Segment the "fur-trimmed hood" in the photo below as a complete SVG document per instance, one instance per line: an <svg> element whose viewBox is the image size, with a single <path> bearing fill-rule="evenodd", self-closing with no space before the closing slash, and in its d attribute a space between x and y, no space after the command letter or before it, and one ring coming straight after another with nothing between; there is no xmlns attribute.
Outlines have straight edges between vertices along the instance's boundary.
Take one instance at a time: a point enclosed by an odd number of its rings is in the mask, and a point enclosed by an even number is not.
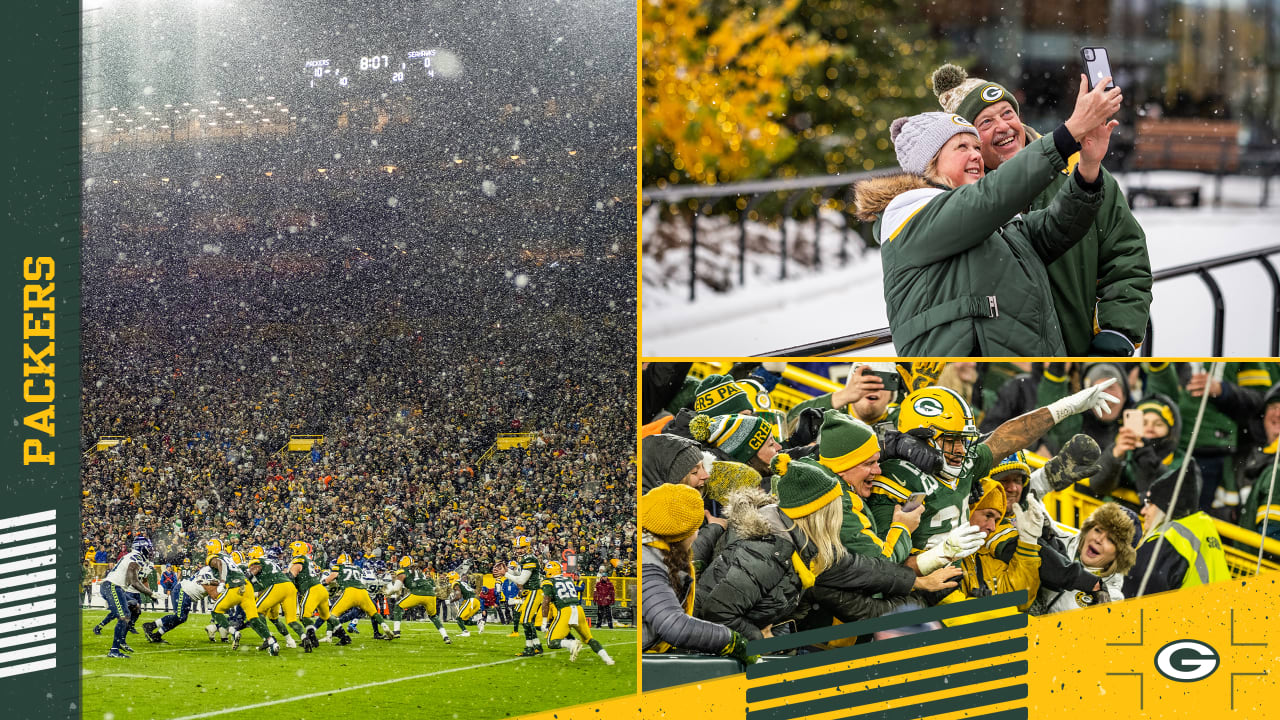
<svg viewBox="0 0 1280 720"><path fill-rule="evenodd" d="M1103 575L1126 574L1136 563L1135 539L1141 538L1140 528L1135 527L1133 519L1122 507L1114 503L1105 503L1093 512L1082 524L1079 535L1075 538L1074 559L1079 560L1081 551L1086 533L1096 526L1101 528L1108 536L1116 547L1115 559L1107 567L1103 568Z"/></svg>
<svg viewBox="0 0 1280 720"><path fill-rule="evenodd" d="M729 525L740 537L748 539L762 538L771 535L790 536L790 530L782 524L781 516L776 507L776 498L758 487L746 487L730 492L726 499L724 515Z"/></svg>
<svg viewBox="0 0 1280 720"><path fill-rule="evenodd" d="M873 178L856 184L854 189L856 210L855 217L865 222L872 222L880 216L895 197L909 191L937 187L921 176L908 173Z"/></svg>

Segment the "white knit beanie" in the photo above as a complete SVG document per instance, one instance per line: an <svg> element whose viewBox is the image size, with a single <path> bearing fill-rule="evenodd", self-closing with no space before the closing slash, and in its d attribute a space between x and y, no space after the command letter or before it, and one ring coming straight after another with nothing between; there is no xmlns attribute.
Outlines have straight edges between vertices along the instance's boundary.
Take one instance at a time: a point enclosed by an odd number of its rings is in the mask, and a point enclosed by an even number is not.
<svg viewBox="0 0 1280 720"><path fill-rule="evenodd" d="M939 112L927 112L918 115L898 118L891 124L890 133L899 163L906 172L923 175L929 162L954 135L967 132L978 138L978 133L971 123L958 115Z"/></svg>

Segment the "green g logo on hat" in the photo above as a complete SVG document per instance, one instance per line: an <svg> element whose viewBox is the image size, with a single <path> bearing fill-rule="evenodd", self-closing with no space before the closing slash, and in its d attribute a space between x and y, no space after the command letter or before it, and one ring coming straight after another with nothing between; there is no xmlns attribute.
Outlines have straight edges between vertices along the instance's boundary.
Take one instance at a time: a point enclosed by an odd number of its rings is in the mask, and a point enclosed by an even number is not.
<svg viewBox="0 0 1280 720"><path fill-rule="evenodd" d="M972 123L967 120L959 115L953 114L950 119L955 124L960 126L969 127L973 127Z"/></svg>
<svg viewBox="0 0 1280 720"><path fill-rule="evenodd" d="M993 103L1001 99L1004 94L1004 90L1000 85L992 84L984 88L981 92L981 98L988 103Z"/></svg>
<svg viewBox="0 0 1280 720"><path fill-rule="evenodd" d="M927 417L936 417L942 414L944 410L942 403L931 397L924 397L919 399L914 403L913 408L920 416Z"/></svg>
<svg viewBox="0 0 1280 720"><path fill-rule="evenodd" d="M1194 682L1207 678L1219 667L1221 660L1215 649L1203 642L1188 639L1170 642L1159 649L1155 657L1155 668L1166 678L1180 682Z"/></svg>

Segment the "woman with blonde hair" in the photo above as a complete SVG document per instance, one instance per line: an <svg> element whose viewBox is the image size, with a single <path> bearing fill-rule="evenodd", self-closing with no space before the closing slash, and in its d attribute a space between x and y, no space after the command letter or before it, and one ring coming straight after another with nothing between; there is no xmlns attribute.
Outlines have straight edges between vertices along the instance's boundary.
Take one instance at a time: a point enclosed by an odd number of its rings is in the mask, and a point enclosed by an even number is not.
<svg viewBox="0 0 1280 720"><path fill-rule="evenodd" d="M920 579L911 569L887 560L849 553L839 539L843 515L839 479L811 458L794 459L784 452L774 458L771 469L779 476L776 498L755 487L732 492L727 513L729 524L723 547L699 579L695 615L730 627L750 640L772 636L774 626L794 616L804 596L824 610L826 615L847 622L880 615L905 604L912 589L939 590L957 585L949 580L960 571L950 567Z"/></svg>

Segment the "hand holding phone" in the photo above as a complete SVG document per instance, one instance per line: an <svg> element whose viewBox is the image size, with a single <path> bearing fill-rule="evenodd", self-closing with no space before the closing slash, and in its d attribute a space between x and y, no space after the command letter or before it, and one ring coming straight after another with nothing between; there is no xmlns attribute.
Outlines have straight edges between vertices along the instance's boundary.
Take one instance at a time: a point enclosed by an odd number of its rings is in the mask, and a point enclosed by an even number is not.
<svg viewBox="0 0 1280 720"><path fill-rule="evenodd" d="M916 492L918 493L913 493L902 507L903 512L911 512L922 505L926 496L925 492Z"/></svg>
<svg viewBox="0 0 1280 720"><path fill-rule="evenodd" d="M1131 432L1141 439L1143 434L1143 424L1142 411L1135 409L1126 409L1123 414L1123 427Z"/></svg>

